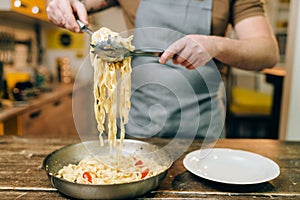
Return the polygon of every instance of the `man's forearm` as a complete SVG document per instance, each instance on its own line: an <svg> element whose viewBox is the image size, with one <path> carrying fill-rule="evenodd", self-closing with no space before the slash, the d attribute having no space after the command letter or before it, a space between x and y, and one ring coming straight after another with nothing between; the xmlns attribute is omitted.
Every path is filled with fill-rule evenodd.
<svg viewBox="0 0 300 200"><path fill-rule="evenodd" d="M269 38L255 38L244 40L240 40L230 39L226 38L214 37L214 40L220 45L221 49L219 54L215 58L222 62L231 66L247 70L260 70L266 68L273 67L278 62L279 58L278 48L273 41Z"/></svg>

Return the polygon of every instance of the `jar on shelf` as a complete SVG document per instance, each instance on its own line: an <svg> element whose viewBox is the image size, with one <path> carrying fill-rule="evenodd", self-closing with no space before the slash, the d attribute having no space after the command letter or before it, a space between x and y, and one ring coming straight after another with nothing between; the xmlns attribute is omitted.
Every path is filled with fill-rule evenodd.
<svg viewBox="0 0 300 200"><path fill-rule="evenodd" d="M57 59L57 78L59 83L63 83L67 84L72 82L71 69L70 62L69 58L65 57L62 57Z"/></svg>

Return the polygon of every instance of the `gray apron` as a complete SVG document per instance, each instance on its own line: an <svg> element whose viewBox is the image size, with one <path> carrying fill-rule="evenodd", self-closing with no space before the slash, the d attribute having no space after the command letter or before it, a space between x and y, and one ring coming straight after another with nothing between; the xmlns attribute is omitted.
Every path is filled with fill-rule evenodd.
<svg viewBox="0 0 300 200"><path fill-rule="evenodd" d="M129 116L129 121L126 127L126 134L130 136L139 137L150 137L154 136L165 137L182 137L186 138L203 137L218 137L222 130L225 117L224 102L224 96L220 95L220 88L224 94L224 89L219 71L212 60L204 66L201 66L194 70L187 70L182 66L176 65L169 61L164 65L158 63L158 58L150 57L138 57L133 59L131 108ZM212 12L212 0L141 0L136 18L136 27L134 35L134 44L137 49L165 49L175 41L183 37L187 34L199 34L210 35Z"/></svg>

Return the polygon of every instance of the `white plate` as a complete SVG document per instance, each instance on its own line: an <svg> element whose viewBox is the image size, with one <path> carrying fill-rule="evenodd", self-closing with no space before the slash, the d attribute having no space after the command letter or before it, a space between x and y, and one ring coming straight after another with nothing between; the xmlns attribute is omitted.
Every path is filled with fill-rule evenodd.
<svg viewBox="0 0 300 200"><path fill-rule="evenodd" d="M223 148L213 148L209 149L197 150L190 153L184 158L183 163L186 169L194 174L206 179L218 182L230 184L256 184L264 182L269 181L277 177L280 173L279 166L275 162L270 159L257 154L245 151Z"/></svg>

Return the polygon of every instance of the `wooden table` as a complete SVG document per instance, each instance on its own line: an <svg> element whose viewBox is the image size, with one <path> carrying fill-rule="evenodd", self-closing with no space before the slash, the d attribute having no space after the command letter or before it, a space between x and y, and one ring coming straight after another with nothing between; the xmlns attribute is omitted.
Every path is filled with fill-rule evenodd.
<svg viewBox="0 0 300 200"><path fill-rule="evenodd" d="M251 151L262 155L268 157L277 162L280 167L281 172L280 176L273 180L268 182L258 184L241 186L218 183L206 180L196 176L187 171L184 167L182 161L187 152L198 149L201 141L195 140L186 153L182 155L173 165L169 171L166 177L158 189L150 192L141 198L162 199L240 199L300 199L300 142L285 142L276 140L260 139L221 139L217 142L216 147L222 147L245 150ZM68 144L80 142L78 138L59 139L41 138L24 138L16 136L2 136L0 139L0 199L52 199L69 199L61 194L51 185L45 172L41 167L42 162L46 155L59 148ZM169 140L163 139L151 139L151 143L155 143L159 145L164 145Z"/></svg>

